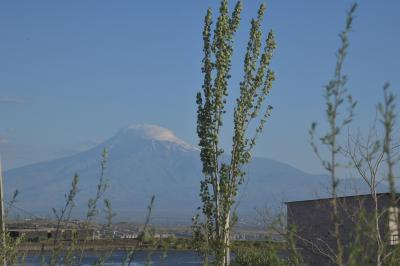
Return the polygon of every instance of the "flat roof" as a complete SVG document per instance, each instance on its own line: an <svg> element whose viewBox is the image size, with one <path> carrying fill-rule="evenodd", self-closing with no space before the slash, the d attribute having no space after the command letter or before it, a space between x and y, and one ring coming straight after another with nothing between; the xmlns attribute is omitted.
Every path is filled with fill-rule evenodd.
<svg viewBox="0 0 400 266"><path fill-rule="evenodd" d="M289 201L283 203L287 204L300 202L304 202L321 201L330 200L333 198L331 197L327 198L319 198L315 199L301 200ZM336 197L339 199L348 198L365 197L370 196L372 195L369 193L367 194L350 195L348 196L340 196ZM377 193L377 196L386 195L390 195L389 191L384 193ZM400 196L400 193L396 193L396 196Z"/></svg>

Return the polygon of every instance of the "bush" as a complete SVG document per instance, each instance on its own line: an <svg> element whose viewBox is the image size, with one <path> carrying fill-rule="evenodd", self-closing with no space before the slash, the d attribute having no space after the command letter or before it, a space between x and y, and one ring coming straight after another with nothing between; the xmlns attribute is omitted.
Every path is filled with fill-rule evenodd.
<svg viewBox="0 0 400 266"><path fill-rule="evenodd" d="M242 248L238 249L235 255L235 259L231 265L234 266L250 266L254 265L263 266L281 266L288 265L285 260L279 257L276 249L269 245L267 247L262 249L246 248Z"/></svg>

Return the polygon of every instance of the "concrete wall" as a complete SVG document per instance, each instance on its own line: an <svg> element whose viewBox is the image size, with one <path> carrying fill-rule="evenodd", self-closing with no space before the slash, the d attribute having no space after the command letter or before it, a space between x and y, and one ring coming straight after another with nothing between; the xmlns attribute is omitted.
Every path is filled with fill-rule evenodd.
<svg viewBox="0 0 400 266"><path fill-rule="evenodd" d="M334 229L332 218L332 207L330 199L315 200L291 202L287 202L288 228L295 228L297 237L296 244L308 265L333 265L328 257L321 253L331 254L330 249L336 250L336 243L332 233ZM345 249L345 257L348 256L350 245L356 237L357 231L357 227L361 214L360 210L364 210L364 214L368 220L372 219L373 210L375 205L370 195L364 195L360 196L342 197L338 199L339 216L341 217L340 236ZM379 194L379 204L378 208L381 210L387 209L389 205L389 194ZM388 226L388 219L384 215L385 219L381 219L380 228L381 234L386 234Z"/></svg>

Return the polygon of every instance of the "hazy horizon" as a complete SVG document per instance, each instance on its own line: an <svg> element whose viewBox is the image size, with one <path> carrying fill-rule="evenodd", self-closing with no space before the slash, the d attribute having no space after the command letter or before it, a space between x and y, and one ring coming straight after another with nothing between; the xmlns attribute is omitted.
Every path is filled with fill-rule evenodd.
<svg viewBox="0 0 400 266"><path fill-rule="evenodd" d="M0 86L0 152L6 169L70 155L89 148L109 138L122 128L131 124L156 124L172 130L180 139L197 146L195 94L202 86L201 62L203 18L208 7L213 7L215 19L218 1L176 1L159 2L141 1L121 1L117 2L97 1L52 2L48 1L4 2L0 4L0 52L2 60ZM267 11L263 26L264 35L271 29L275 30L278 46L271 65L278 77L267 102L275 107L253 155L283 162L310 173L324 173L307 141L309 125L314 121L324 122L323 87L332 76L335 60L334 55L339 43L338 35L344 24L346 10L350 7L351 1L332 2L310 1L306 3L272 0L267 2ZM374 118L376 104L382 97L382 85L388 80L392 85L392 90L397 94L400 83L398 72L400 68L400 38L398 32L400 3L396 1L376 2L366 1L359 4L350 39L349 55L344 68L349 77L348 88L359 103L352 129L364 131ZM235 46L229 111L232 106L242 74L243 55L248 36L249 21L262 1L244 1L244 9L239 32L235 37ZM232 114L228 112L222 145L229 151Z"/></svg>

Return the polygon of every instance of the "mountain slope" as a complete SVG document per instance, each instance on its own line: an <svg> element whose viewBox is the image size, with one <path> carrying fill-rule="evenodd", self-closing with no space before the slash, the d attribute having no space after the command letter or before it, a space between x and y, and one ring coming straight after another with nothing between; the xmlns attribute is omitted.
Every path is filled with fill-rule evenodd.
<svg viewBox="0 0 400 266"><path fill-rule="evenodd" d="M167 219L178 220L182 218L188 221L195 212L200 203L198 195L201 177L201 165L198 149L178 138L169 130L158 126L148 125L134 125L124 129L105 142L87 151L68 157L46 162L39 163L11 170L5 172L5 197L9 197L16 188L20 191L18 206L38 214L43 215L51 213L51 208L63 206L64 195L69 189L73 174L77 172L80 177L76 211L76 215L83 215L86 209L88 199L94 195L97 182L100 172L100 156L103 148L107 147L109 151L109 160L107 164L106 174L110 185L107 191L106 197L110 198L114 208L120 219L142 217L151 196L156 195L155 215ZM246 169L247 177L241 192L239 210L242 214L253 213L255 207L263 207L266 202L278 202L286 200L296 200L314 198L317 193L322 196L326 196L325 189L328 180L326 176L311 175L303 172L289 165L265 158L254 158Z"/></svg>

